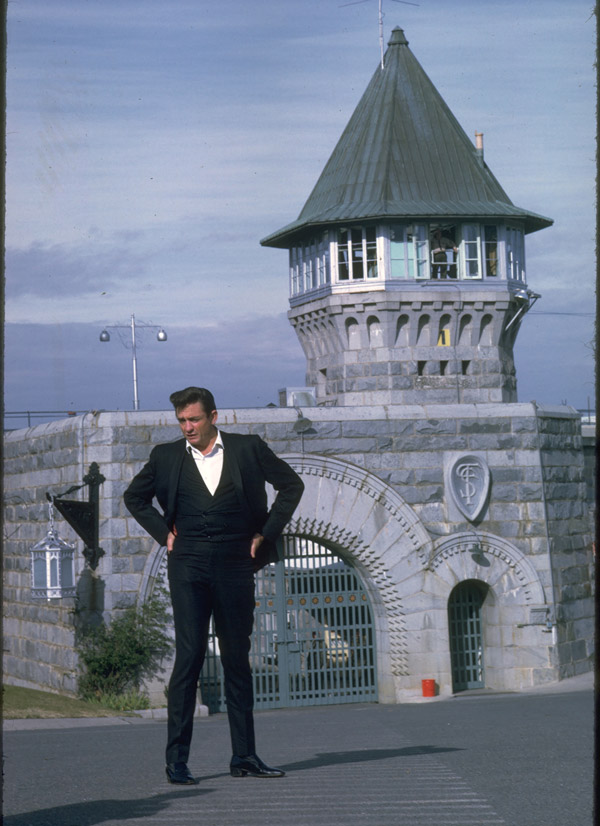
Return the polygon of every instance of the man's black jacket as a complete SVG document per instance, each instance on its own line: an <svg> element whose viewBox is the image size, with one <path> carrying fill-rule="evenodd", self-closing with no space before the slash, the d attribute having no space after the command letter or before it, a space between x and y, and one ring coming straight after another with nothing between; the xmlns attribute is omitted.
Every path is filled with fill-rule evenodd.
<svg viewBox="0 0 600 826"><path fill-rule="evenodd" d="M256 563L256 569L277 559L275 543L299 502L304 488L302 480L288 464L276 456L261 438L255 435L228 434L220 431L234 486L254 532L262 534L265 540L259 548ZM186 439L181 439L174 442L157 445L151 452L148 462L134 478L124 494L125 505L141 526L162 546L166 544L168 533L173 530L180 473L186 450ZM267 504L266 481L278 492L270 511ZM163 514L152 504L155 496L162 510Z"/></svg>

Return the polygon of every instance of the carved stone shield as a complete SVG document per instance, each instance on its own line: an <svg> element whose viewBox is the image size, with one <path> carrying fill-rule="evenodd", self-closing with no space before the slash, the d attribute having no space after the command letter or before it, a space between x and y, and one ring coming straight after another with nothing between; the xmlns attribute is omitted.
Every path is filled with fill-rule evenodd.
<svg viewBox="0 0 600 826"><path fill-rule="evenodd" d="M451 466L449 477L450 489L453 500L462 514L470 521L474 521L480 514L486 503L490 484L490 471L486 463L481 457L469 453L458 457Z"/></svg>

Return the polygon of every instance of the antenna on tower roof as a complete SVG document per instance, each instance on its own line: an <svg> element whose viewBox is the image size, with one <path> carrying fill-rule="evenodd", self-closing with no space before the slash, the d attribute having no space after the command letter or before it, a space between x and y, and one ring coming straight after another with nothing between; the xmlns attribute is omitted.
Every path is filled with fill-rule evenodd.
<svg viewBox="0 0 600 826"><path fill-rule="evenodd" d="M378 14L379 30L380 56L381 68L384 69L384 49L383 26L383 21L384 15L382 5L383 7L383 0L378 0ZM356 5L368 2L368 0L351 0L353 1L342 4L337 7L344 7L352 5ZM395 2L407 5L417 6L421 5L419 3L409 2L409 0L392 0Z"/></svg>

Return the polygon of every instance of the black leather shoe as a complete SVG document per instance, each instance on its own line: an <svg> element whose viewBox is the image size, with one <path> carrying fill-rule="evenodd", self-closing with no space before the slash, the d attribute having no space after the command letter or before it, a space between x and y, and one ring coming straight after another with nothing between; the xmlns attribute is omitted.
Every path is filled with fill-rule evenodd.
<svg viewBox="0 0 600 826"><path fill-rule="evenodd" d="M185 761L166 764L166 772L169 783L183 785L193 785L198 784L199 781L192 776Z"/></svg>
<svg viewBox="0 0 600 826"><path fill-rule="evenodd" d="M244 757L233 756L230 765L230 773L232 777L243 777L247 776L265 778L283 777L285 774L284 770L269 767L255 754Z"/></svg>

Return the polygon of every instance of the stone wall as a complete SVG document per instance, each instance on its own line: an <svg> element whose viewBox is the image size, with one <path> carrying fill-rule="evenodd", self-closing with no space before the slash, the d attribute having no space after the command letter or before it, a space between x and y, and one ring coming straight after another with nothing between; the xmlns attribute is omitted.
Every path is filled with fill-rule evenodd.
<svg viewBox="0 0 600 826"><path fill-rule="evenodd" d="M520 306L505 283L468 285L449 280L442 282L423 282L412 287L387 281L384 291L374 290L371 284L352 284L352 290L324 287L319 291L292 298L288 317L297 334L307 360L306 383L316 388L319 403L341 406L388 404L463 403L517 402L517 387L513 353L514 342L520 322L510 324Z"/></svg>
<svg viewBox="0 0 600 826"><path fill-rule="evenodd" d="M74 418L10 433L5 437L4 456L4 669L5 680L15 684L67 693L76 691L74 637L74 600L33 600L30 595L31 580L30 547L45 537L48 523L48 505L45 495L46 491L61 492L73 485L80 484L85 471L82 456L83 420ZM74 533L61 522L57 522L60 535L68 541L73 539ZM79 554L78 573L82 573L82 558Z"/></svg>
<svg viewBox="0 0 600 826"><path fill-rule="evenodd" d="M311 421L302 434L294 428L299 414L292 408L220 410L219 424L228 431L259 434L303 475L308 489L289 529L310 536L341 552L356 565L375 605L382 700L393 701L420 691L420 677L435 677L443 693L451 691L447 620L447 599L455 584L469 578L486 582L491 592L485 608L486 685L513 689L589 670L592 649L591 543L579 419L570 408L541 409L532 404L456 405L305 408L302 414ZM94 413L5 435L5 678L8 682L68 693L76 691L75 636L81 624L106 620L150 591L160 564L161 551L125 511L122 493L155 444L180 436L172 412ZM31 598L29 549L47 533L46 491L57 494L80 482L94 461L106 479L100 491L100 543L105 553L94 573L83 565L82 543L60 517L55 521L61 537L77 545L78 599L42 601ZM491 470L491 489L484 511L474 523L467 522L448 496L446 475L449 464L462 452L482 456Z"/></svg>
<svg viewBox="0 0 600 826"><path fill-rule="evenodd" d="M581 435L573 432L573 420L556 415L551 418L542 416L538 418L540 442L540 460L543 481L543 504L546 511L555 600L558 635L558 659L561 677L572 676L587 670L593 653L594 617L594 602L593 591L594 573L593 558L590 554L591 536L591 511L586 500L590 493L589 477L586 471ZM589 525L589 533L581 531L582 525Z"/></svg>

